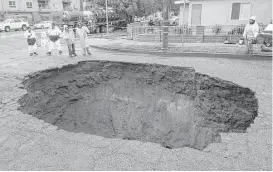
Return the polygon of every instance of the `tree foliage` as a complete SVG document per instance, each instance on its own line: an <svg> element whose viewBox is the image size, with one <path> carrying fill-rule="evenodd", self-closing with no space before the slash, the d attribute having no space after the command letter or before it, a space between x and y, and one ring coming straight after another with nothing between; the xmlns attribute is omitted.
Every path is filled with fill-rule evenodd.
<svg viewBox="0 0 273 172"><path fill-rule="evenodd" d="M127 21L132 21L133 17L136 16L140 17L147 16L154 13L158 11L162 11L162 4L164 0L108 0L107 2L109 7L112 7L118 15L125 19L129 20ZM95 3L100 6L105 7L105 0L95 0ZM173 4L173 0L166 0L168 4Z"/></svg>

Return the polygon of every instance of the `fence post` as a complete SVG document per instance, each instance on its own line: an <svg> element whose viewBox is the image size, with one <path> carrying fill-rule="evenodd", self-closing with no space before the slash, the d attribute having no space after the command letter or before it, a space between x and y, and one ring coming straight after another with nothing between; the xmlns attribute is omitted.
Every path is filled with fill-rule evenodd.
<svg viewBox="0 0 273 172"><path fill-rule="evenodd" d="M134 25L131 26L132 30L132 36L131 37L133 41L134 39Z"/></svg>
<svg viewBox="0 0 273 172"><path fill-rule="evenodd" d="M196 26L196 35L199 36L200 36L201 40L199 39L201 42L202 44L204 41L204 37L205 27L203 26Z"/></svg>

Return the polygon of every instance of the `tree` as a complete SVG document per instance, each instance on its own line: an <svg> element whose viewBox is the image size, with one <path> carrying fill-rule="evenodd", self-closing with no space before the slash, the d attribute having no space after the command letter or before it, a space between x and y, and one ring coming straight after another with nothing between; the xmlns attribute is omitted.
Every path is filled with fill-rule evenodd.
<svg viewBox="0 0 273 172"><path fill-rule="evenodd" d="M108 6L113 8L116 13L122 18L128 20L126 21L131 22L135 16L141 17L146 16L153 14L158 11L162 11L163 0L108 0ZM95 3L100 6L103 7L105 7L105 0L95 0ZM170 3L173 4L174 0L167 0L169 4Z"/></svg>

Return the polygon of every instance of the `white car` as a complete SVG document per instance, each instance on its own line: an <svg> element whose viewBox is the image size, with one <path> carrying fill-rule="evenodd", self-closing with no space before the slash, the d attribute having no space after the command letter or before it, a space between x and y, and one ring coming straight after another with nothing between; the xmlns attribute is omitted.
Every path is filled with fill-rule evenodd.
<svg viewBox="0 0 273 172"><path fill-rule="evenodd" d="M50 28L52 23L52 21L42 21L42 22L35 24L34 27L35 29L39 29Z"/></svg>
<svg viewBox="0 0 273 172"><path fill-rule="evenodd" d="M170 20L170 25L174 25L175 26L179 24L179 19L181 19L177 16L172 16Z"/></svg>
<svg viewBox="0 0 273 172"><path fill-rule="evenodd" d="M22 19L7 19L2 22L0 22L0 31L4 31L9 32L11 30L18 30L22 29L23 31L27 30L27 29L29 26L28 22L27 22Z"/></svg>

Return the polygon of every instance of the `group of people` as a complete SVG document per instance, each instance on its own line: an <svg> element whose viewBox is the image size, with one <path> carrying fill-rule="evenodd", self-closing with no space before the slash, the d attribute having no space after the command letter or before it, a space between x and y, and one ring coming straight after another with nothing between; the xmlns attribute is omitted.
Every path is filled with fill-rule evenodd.
<svg viewBox="0 0 273 172"><path fill-rule="evenodd" d="M89 29L81 23L79 22L76 29L76 37L73 28L70 27L66 25L64 25L64 30L62 31L57 27L55 23L52 23L51 28L49 28L47 32L47 36L49 40L47 55L51 55L54 48L56 48L61 56L62 53L62 47L60 42L61 38L63 39L68 48L69 55L70 57L77 56L76 52L75 51L75 44L76 40L75 38L78 38L81 46L83 55L91 55L88 44L87 43L87 34L90 33ZM26 31L24 35L27 39L30 56L37 55L38 55L37 50L37 44L36 40L37 38L35 32L29 27L27 31Z"/></svg>
<svg viewBox="0 0 273 172"><path fill-rule="evenodd" d="M63 32L57 27L55 23L52 23L52 27L48 29L47 35L49 39L49 43L47 55L51 55L53 49L56 48L59 52L59 54L62 54L62 48L60 43L60 39L63 38L68 48L69 55L72 57L77 55L75 51L75 36L73 29L66 25L64 26L64 30ZM253 45L256 41L259 33L259 26L257 22L256 21L256 17L252 16L249 21L244 30L243 37L245 41L247 49L246 52L248 54L252 54L253 52ZM87 55L85 54L91 55L88 44L86 43L87 35L90 32L88 28L81 23L79 22L76 29L76 37L79 39L80 43L83 53L83 55ZM30 56L37 55L38 55L37 51L36 36L35 32L29 27L27 31L25 33L29 47Z"/></svg>

